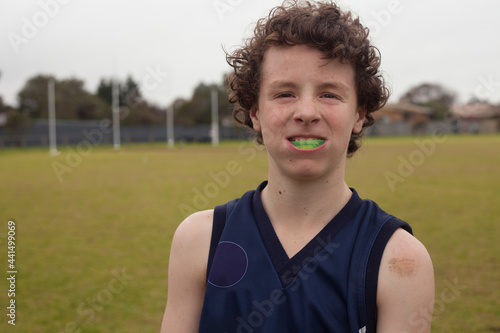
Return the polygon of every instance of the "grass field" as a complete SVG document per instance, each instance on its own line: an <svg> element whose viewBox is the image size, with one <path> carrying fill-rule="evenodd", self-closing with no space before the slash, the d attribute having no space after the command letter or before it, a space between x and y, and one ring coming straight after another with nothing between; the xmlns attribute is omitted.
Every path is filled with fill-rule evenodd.
<svg viewBox="0 0 500 333"><path fill-rule="evenodd" d="M109 147L62 147L60 156L50 157L46 149L0 150L0 244L4 273L7 277L7 222L12 219L16 224L16 327L7 324L8 283L4 277L0 283L1 332L158 332L166 302L168 257L172 235L179 222L192 210L207 209L239 196L266 178L266 153L248 143L226 143L217 148L198 145L179 147L169 150L163 145L144 145L124 146L118 153ZM446 136L413 138L367 138L361 150L348 163L347 182L364 197L373 199L383 208L411 224L417 237L427 246L434 263L436 282L436 302L433 332L496 332L500 331L500 177L500 136Z"/></svg>

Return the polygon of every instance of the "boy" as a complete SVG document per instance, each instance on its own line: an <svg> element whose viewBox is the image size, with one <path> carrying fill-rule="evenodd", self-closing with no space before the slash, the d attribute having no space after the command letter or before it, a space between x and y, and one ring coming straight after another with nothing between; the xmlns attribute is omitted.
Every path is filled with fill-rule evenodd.
<svg viewBox="0 0 500 333"><path fill-rule="evenodd" d="M225 205L191 215L178 228L173 239L169 268L169 291L162 332L354 332L430 332L434 294L433 267L426 249L412 234L408 224L386 213L370 200L363 200L344 181L346 159L358 149L363 129L373 124L372 112L381 108L388 99L388 91L378 70L380 59L377 49L370 45L367 29L332 3L285 3L257 23L254 37L227 58L234 71L229 77L229 97L235 106L234 119L254 130L258 142L265 145L268 155L268 180L252 191Z"/></svg>

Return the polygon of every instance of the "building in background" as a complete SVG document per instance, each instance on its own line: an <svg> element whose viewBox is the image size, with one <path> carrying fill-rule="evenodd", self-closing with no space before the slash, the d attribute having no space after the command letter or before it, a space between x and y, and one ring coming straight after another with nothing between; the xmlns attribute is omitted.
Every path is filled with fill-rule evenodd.
<svg viewBox="0 0 500 333"><path fill-rule="evenodd" d="M464 104L458 104L451 107L450 112L456 123L454 130L454 132L467 133L484 133L488 134L500 132L500 106L496 106L482 102L476 102L478 103Z"/></svg>
<svg viewBox="0 0 500 333"><path fill-rule="evenodd" d="M407 103L394 103L392 104L388 104L381 109L373 113L375 123L373 127L369 129L369 134L374 135L400 135L421 134L425 134L428 132L428 128L431 118L431 111L428 107L419 106Z"/></svg>

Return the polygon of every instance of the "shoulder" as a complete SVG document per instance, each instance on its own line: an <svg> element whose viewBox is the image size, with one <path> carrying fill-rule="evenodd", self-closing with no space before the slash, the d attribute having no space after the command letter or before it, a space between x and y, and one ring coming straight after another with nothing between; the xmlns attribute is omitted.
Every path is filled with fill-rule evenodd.
<svg viewBox="0 0 500 333"><path fill-rule="evenodd" d="M395 332L405 330L409 332L424 332L430 329L434 296L434 276L432 262L428 252L421 242L405 230L399 228L394 233L387 244L382 257L378 280L377 302L378 316L378 327L387 332Z"/></svg>
<svg viewBox="0 0 500 333"><path fill-rule="evenodd" d="M424 245L415 237L403 229L399 228L394 233L389 240L384 251L381 264L381 269L391 278L404 278L411 279L425 272L429 273L428 270L432 268L432 264L431 259Z"/></svg>
<svg viewBox="0 0 500 333"><path fill-rule="evenodd" d="M198 232L204 233L205 229L210 228L213 220L214 210L210 209L211 210L206 210L197 212L190 215L181 222L177 228L175 233L174 238L179 236L182 237L187 233L191 234L194 233L194 236L198 235Z"/></svg>
<svg viewBox="0 0 500 333"><path fill-rule="evenodd" d="M194 253L201 252L206 252L208 255L208 249L210 245L213 221L214 209L197 212L191 215L180 223L175 232L172 243L172 251L179 250L189 250Z"/></svg>
<svg viewBox="0 0 500 333"><path fill-rule="evenodd" d="M178 265L177 269L188 269L198 276L203 277L206 273L207 264L210 245L213 221L213 210L207 210L195 213L189 216L183 221L179 225L176 230L173 239L170 254L170 265L174 267Z"/></svg>

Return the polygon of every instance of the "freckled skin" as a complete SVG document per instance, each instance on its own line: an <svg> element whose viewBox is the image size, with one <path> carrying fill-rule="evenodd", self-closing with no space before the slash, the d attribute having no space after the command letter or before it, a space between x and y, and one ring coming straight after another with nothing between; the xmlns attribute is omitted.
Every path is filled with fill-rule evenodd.
<svg viewBox="0 0 500 333"><path fill-rule="evenodd" d="M416 266L415 260L411 259L399 258L392 258L389 262L389 267L390 271L401 277L410 277L414 275L417 267Z"/></svg>

